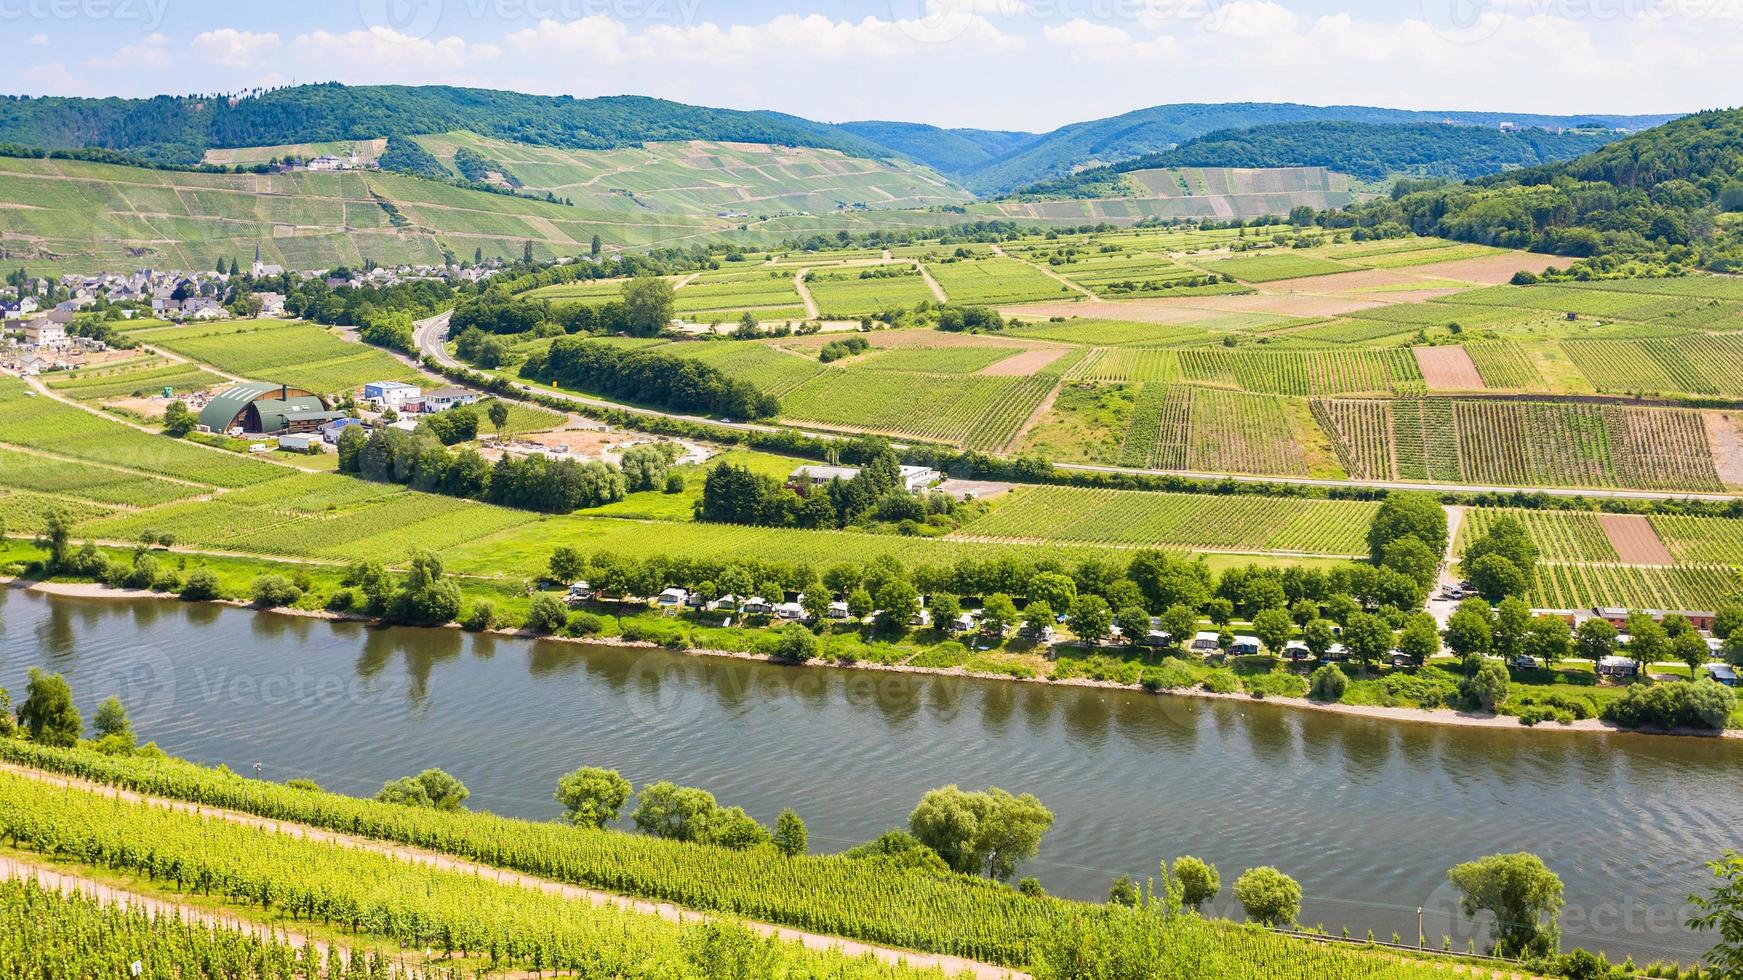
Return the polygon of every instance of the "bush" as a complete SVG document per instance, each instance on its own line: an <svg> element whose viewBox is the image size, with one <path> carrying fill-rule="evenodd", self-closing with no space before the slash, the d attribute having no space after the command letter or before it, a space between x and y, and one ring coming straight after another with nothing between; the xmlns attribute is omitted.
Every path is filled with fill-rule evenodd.
<svg viewBox="0 0 1743 980"><path fill-rule="evenodd" d="M1733 691L1711 680L1704 678L1693 682L1637 683L1631 686L1622 697L1605 706L1603 718L1625 728L1655 727L1668 728L1683 727L1706 730L1721 730L1726 726L1734 701Z"/></svg>
<svg viewBox="0 0 1743 980"><path fill-rule="evenodd" d="M948 641L922 651L909 660L911 666L934 669L948 669L962 666L968 661L968 651L960 642Z"/></svg>
<svg viewBox="0 0 1743 980"><path fill-rule="evenodd" d="M1293 674L1278 672L1255 674L1241 678L1241 686L1252 697L1261 699L1272 696L1287 697L1301 697L1306 691L1306 686L1301 678Z"/></svg>
<svg viewBox="0 0 1743 980"><path fill-rule="evenodd" d="M1240 681L1232 671L1225 668L1218 668L1208 673L1203 681L1203 686L1206 690L1214 693L1225 694L1233 693L1239 689Z"/></svg>
<svg viewBox="0 0 1743 980"><path fill-rule="evenodd" d="M1242 873L1234 884L1234 893L1250 920L1272 927L1282 927L1294 922L1300 911L1301 889L1296 881L1274 868L1269 866L1250 869Z"/></svg>
<svg viewBox="0 0 1743 980"><path fill-rule="evenodd" d="M1476 672L1461 683L1460 690L1467 703L1482 710L1492 712L1498 711L1507 701L1510 691L1510 677L1506 668L1501 662L1484 658Z"/></svg>
<svg viewBox="0 0 1743 980"><path fill-rule="evenodd" d="M1197 676L1188 665L1178 659L1170 659L1160 664L1147 667L1142 671L1140 682L1143 687L1151 691L1188 689L1198 684Z"/></svg>
<svg viewBox="0 0 1743 980"><path fill-rule="evenodd" d="M687 645L687 639L683 625L668 620L630 619L622 623L622 639L633 642L647 642L669 647L681 648Z"/></svg>
<svg viewBox="0 0 1743 980"><path fill-rule="evenodd" d="M222 595L218 575L209 568L199 567L189 573L179 594L180 598L187 601L206 601L218 599Z"/></svg>
<svg viewBox="0 0 1743 980"><path fill-rule="evenodd" d="M1310 697L1317 702L1335 703L1342 700L1348 687L1348 678L1337 664L1326 664L1316 669L1310 677L1309 686Z"/></svg>
<svg viewBox="0 0 1743 980"><path fill-rule="evenodd" d="M776 659L785 662L801 664L815 658L818 654L819 647L815 635L808 629L794 622L776 631L771 655Z"/></svg>
<svg viewBox="0 0 1743 980"><path fill-rule="evenodd" d="M498 616L492 603L485 601L480 601L475 604L462 626L467 630L475 632L483 632L494 628L498 623Z"/></svg>
<svg viewBox="0 0 1743 980"><path fill-rule="evenodd" d="M605 625L604 618L596 614L588 612L578 612L571 617L566 633L571 636L581 637L598 635L604 631Z"/></svg>
<svg viewBox="0 0 1743 980"><path fill-rule="evenodd" d="M292 581L281 575L268 574L260 576L253 580L251 587L251 597L256 606L267 609L289 606L301 599L302 591Z"/></svg>
<svg viewBox="0 0 1743 980"><path fill-rule="evenodd" d="M568 610L564 603L549 593L539 593L532 597L523 624L524 629L535 634L548 635L557 633L568 624Z"/></svg>
<svg viewBox="0 0 1743 980"><path fill-rule="evenodd" d="M349 612L355 605L356 601L355 594L349 589L342 588L334 592L330 597L326 605L328 611L339 613Z"/></svg>

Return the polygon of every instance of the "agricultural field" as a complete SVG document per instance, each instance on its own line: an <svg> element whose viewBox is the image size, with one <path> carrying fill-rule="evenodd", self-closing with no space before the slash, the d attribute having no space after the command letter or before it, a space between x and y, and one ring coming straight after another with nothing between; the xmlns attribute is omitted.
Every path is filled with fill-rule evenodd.
<svg viewBox="0 0 1743 980"><path fill-rule="evenodd" d="M1086 381L1101 384L1114 384L1179 381L1182 375L1181 364L1182 354L1172 350L1143 347L1123 347L1093 350L1073 368L1068 378L1074 381Z"/></svg>
<svg viewBox="0 0 1743 980"><path fill-rule="evenodd" d="M1249 292L1248 288L1238 284L1223 282L1206 285L1187 285L1188 280L1204 278L1199 271L1176 263L1165 256L1156 253L1136 252L1123 254L1098 254L1073 258L1054 268L1055 272L1099 296L1110 299L1183 295L1211 295Z"/></svg>
<svg viewBox="0 0 1743 980"><path fill-rule="evenodd" d="M1659 339L1623 340L1564 340L1559 346L1600 392L1657 394L1676 393L1736 397L1743 396L1743 337L1698 334Z"/></svg>
<svg viewBox="0 0 1743 980"><path fill-rule="evenodd" d="M1510 518L1520 523L1539 552L1540 560L1555 563L1614 563L1621 560L1601 524L1600 515L1591 512L1484 508L1467 508L1455 549L1461 553L1468 543L1486 533L1497 520Z"/></svg>
<svg viewBox="0 0 1743 980"><path fill-rule="evenodd" d="M221 487L241 487L280 479L292 472L286 468L236 454L140 431L122 423L30 392L23 383L11 378L0 378L0 444L39 450L62 457L115 466Z"/></svg>
<svg viewBox="0 0 1743 980"><path fill-rule="evenodd" d="M1005 256L983 259L927 263L927 269L939 283L952 303L970 305L1008 304L1075 296L1071 289L1022 261Z"/></svg>
<svg viewBox="0 0 1743 980"><path fill-rule="evenodd" d="M1209 496L1053 487L1023 487L997 501L991 513L961 529L954 538L1073 543L1137 547L1178 547L1227 551L1287 552L1329 556L1359 556L1366 553L1365 535L1378 505L1369 503L1283 499L1252 496Z"/></svg>
<svg viewBox="0 0 1743 980"><path fill-rule="evenodd" d="M711 365L738 379L744 380L777 397L784 397L798 387L823 374L827 369L814 355L808 356L763 343L726 341L699 341L677 343L665 346L665 352Z"/></svg>
<svg viewBox="0 0 1743 980"><path fill-rule="evenodd" d="M130 364L81 369L61 374L50 375L45 381L52 391L83 402L100 402L129 397L158 394L165 387L174 389L177 393L206 390L227 385L229 379L195 365L152 356Z"/></svg>
<svg viewBox="0 0 1743 980"><path fill-rule="evenodd" d="M1743 567L1743 519L1666 515L1652 515L1648 520L1675 559L1683 563L1721 563Z"/></svg>
<svg viewBox="0 0 1743 980"><path fill-rule="evenodd" d="M1011 336L1098 347L1134 346L1165 347L1203 344L1214 338L1209 324L1180 324L1146 323L1076 318L1059 322L1026 323L1013 326L1006 331Z"/></svg>
<svg viewBox="0 0 1743 980"><path fill-rule="evenodd" d="M863 371L833 367L782 398L782 417L797 424L875 433L955 444L981 451L999 451L1012 439L1058 384L1061 377L1053 372L1028 376L944 376L895 371Z"/></svg>
<svg viewBox="0 0 1743 980"><path fill-rule="evenodd" d="M1209 348L1180 351L1178 355L1183 379L1191 383L1237 388L1243 391L1292 395L1317 395L1387 393L1413 383L1420 385L1423 377L1408 349L1276 352L1242 349Z"/></svg>
<svg viewBox="0 0 1743 980"><path fill-rule="evenodd" d="M1160 383L1143 385L1133 409L1119 460L1121 465L1163 469L1279 475L1308 475L1308 464L1283 398Z"/></svg>
<svg viewBox="0 0 1743 980"><path fill-rule="evenodd" d="M249 320L152 329L138 332L137 339L247 379L288 384L319 393L333 394L351 391L371 381L392 380L415 382L423 378L416 370L381 350L342 339L326 327L300 321Z"/></svg>
<svg viewBox="0 0 1743 980"><path fill-rule="evenodd" d="M1204 269L1251 283L1264 283L1356 271L1357 267L1314 256L1292 252L1288 254L1266 254L1248 257L1241 257L1203 263Z"/></svg>
<svg viewBox="0 0 1743 980"><path fill-rule="evenodd" d="M734 320L746 312L760 320L801 320L805 318L805 309L790 274L777 270L752 269L707 273L684 282L674 293L675 307L681 318L702 322Z"/></svg>
<svg viewBox="0 0 1743 980"><path fill-rule="evenodd" d="M8 449L0 449L0 489L28 491L108 505L146 507L196 497L210 492L210 488L146 475L134 471Z"/></svg>
<svg viewBox="0 0 1743 980"><path fill-rule="evenodd" d="M1565 564L1539 563L1528 600L1534 608L1565 609L1589 609L1609 606L1671 610L1714 610L1743 591L1743 580L1735 567L1716 565L1682 565L1663 567L1646 567L1599 564Z"/></svg>
<svg viewBox="0 0 1743 980"><path fill-rule="evenodd" d="M937 300L920 272L913 267L887 266L872 266L861 269L814 270L807 273L806 286L823 317L830 319L853 319L893 309L904 309Z"/></svg>

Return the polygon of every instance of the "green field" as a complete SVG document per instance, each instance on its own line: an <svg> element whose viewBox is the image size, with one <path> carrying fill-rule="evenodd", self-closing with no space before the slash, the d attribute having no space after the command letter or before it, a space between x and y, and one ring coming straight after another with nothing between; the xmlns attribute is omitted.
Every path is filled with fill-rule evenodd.
<svg viewBox="0 0 1743 980"><path fill-rule="evenodd" d="M961 304L1006 304L1074 296L1071 289L1052 279L1026 263L1013 258L994 258L927 263L927 268L943 289L951 302Z"/></svg>
<svg viewBox="0 0 1743 980"><path fill-rule="evenodd" d="M157 395L165 386L180 392L205 390L229 384L228 379L192 364L174 362L164 358L146 358L139 362L109 367L82 369L52 376L46 381L51 390L77 400L96 402L141 395Z"/></svg>
<svg viewBox="0 0 1743 980"><path fill-rule="evenodd" d="M1357 267L1314 256L1293 253L1289 254L1268 254L1203 263L1205 269L1251 283L1263 283L1355 271Z"/></svg>
<svg viewBox="0 0 1743 980"><path fill-rule="evenodd" d="M853 319L887 310L906 308L937 299L918 271L910 268L899 275L885 275L895 267L878 266L867 269L816 270L809 273L806 284L823 318Z"/></svg>
<svg viewBox="0 0 1743 980"><path fill-rule="evenodd" d="M421 373L383 351L342 339L327 327L299 321L248 320L151 329L136 333L137 339L247 379L282 383L327 395L348 392L377 380L423 381Z"/></svg>

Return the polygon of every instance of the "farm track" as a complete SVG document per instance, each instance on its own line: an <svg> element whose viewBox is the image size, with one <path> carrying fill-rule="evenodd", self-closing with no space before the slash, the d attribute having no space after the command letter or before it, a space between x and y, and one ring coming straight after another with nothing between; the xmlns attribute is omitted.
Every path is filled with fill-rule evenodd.
<svg viewBox="0 0 1743 980"><path fill-rule="evenodd" d="M795 289L800 297L804 307L807 319L815 320L820 318L820 310L805 281L806 277L811 270L807 268L801 268L795 272L793 283Z"/></svg>
<svg viewBox="0 0 1743 980"><path fill-rule="evenodd" d="M940 283L936 280L924 262L915 261L915 267L937 301L941 303L948 303L950 299Z"/></svg>
<svg viewBox="0 0 1743 980"><path fill-rule="evenodd" d="M220 820L273 833L386 856L408 863L466 875L569 899L652 915L676 923L711 921L715 916L661 902L654 902L608 892L571 885L461 859L448 854L333 832L315 827L141 793L7 763L0 765L0 770L48 785L76 789L112 798ZM918 969L937 968L952 974L968 972L979 980L1029 980L1026 973L952 956L912 952L747 920L734 920L756 934L798 943L813 951L838 950L849 957L870 956L885 964L905 963Z"/></svg>
<svg viewBox="0 0 1743 980"><path fill-rule="evenodd" d="M1018 256L1017 260L1084 297L1091 303L1102 303L1107 301L1103 297L1083 286L1059 274L1050 268ZM1001 257L1010 257L999 244L992 244L991 249L994 254Z"/></svg>

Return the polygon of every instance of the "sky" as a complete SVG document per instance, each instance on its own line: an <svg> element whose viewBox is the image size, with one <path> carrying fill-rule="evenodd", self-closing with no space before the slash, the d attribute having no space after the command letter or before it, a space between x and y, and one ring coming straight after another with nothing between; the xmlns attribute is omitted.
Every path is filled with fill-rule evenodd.
<svg viewBox="0 0 1743 980"><path fill-rule="evenodd" d="M0 93L30 95L134 96L223 92L307 82L454 84L583 97L634 93L720 107L779 110L821 120L896 119L945 125L1034 131L1171 102L1272 101L1569 114L1683 112L1743 103L1736 65L1743 62L1743 0L1077 0L848 0L804 5L776 0L307 0L243 3L208 0L0 0Z"/></svg>

